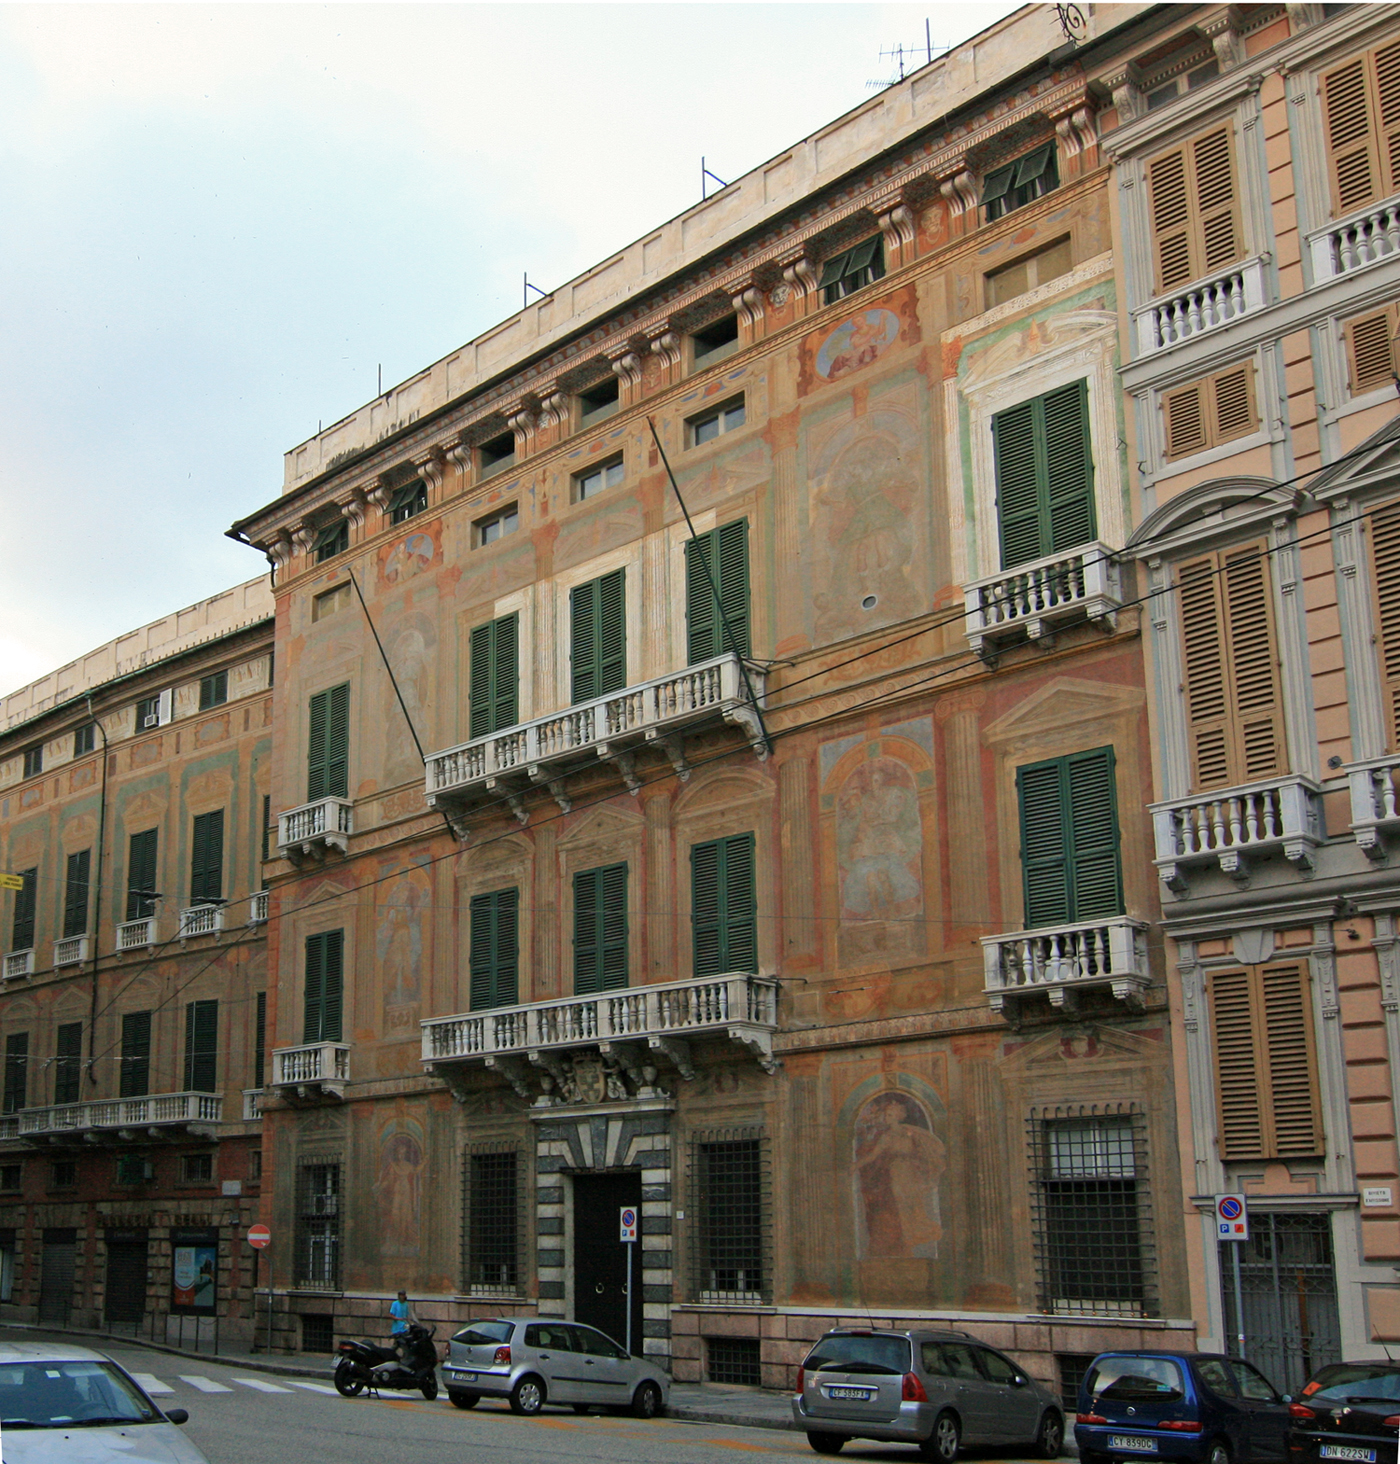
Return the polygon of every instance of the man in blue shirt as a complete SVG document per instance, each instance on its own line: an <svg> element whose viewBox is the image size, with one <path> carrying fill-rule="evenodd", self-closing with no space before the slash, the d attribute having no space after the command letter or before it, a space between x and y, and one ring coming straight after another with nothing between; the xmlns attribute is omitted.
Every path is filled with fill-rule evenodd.
<svg viewBox="0 0 1400 1464"><path fill-rule="evenodd" d="M397 1299L390 1304L390 1315L392 1319L392 1340L396 1347L404 1340L410 1325L416 1320L405 1291L398 1291Z"/></svg>

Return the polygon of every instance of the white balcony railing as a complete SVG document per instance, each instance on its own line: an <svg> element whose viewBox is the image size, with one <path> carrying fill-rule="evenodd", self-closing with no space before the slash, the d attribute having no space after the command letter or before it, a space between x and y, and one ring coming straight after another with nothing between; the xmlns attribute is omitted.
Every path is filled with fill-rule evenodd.
<svg viewBox="0 0 1400 1464"><path fill-rule="evenodd" d="M1157 866L1162 881L1179 894L1186 890L1185 868L1213 863L1241 882L1247 879L1249 859L1280 852L1302 872L1312 872L1312 850L1324 839L1320 785L1301 775L1291 775L1148 806L1153 816Z"/></svg>
<svg viewBox="0 0 1400 1464"><path fill-rule="evenodd" d="M32 975L34 970L34 949L27 949L8 953L4 956L3 967L3 976L6 980L24 977Z"/></svg>
<svg viewBox="0 0 1400 1464"><path fill-rule="evenodd" d="M1121 605L1119 568L1110 548L1094 540L1068 551L1005 570L965 586L966 634L973 651L980 652L983 642L1022 632L1032 639L1039 639L1061 622L1090 618L1113 622L1113 612Z"/></svg>
<svg viewBox="0 0 1400 1464"><path fill-rule="evenodd" d="M1356 271L1400 252L1400 198L1393 198L1332 223L1308 236L1307 247L1311 255L1314 283L1319 284L1336 277Z"/></svg>
<svg viewBox="0 0 1400 1464"><path fill-rule="evenodd" d="M0 1142L14 1141L19 1139L19 1119L16 1115L11 1117L0 1118Z"/></svg>
<svg viewBox="0 0 1400 1464"><path fill-rule="evenodd" d="M1357 843L1369 857L1380 861L1387 856L1382 834L1400 832L1400 756L1390 755L1348 765L1346 770L1349 779L1352 829Z"/></svg>
<svg viewBox="0 0 1400 1464"><path fill-rule="evenodd" d="M58 940L54 942L53 965L57 967L79 964L87 960L88 956L89 937L82 935Z"/></svg>
<svg viewBox="0 0 1400 1464"><path fill-rule="evenodd" d="M156 936L156 920L152 917L125 922L118 926L116 932L116 944L118 952L144 948L154 944Z"/></svg>
<svg viewBox="0 0 1400 1464"><path fill-rule="evenodd" d="M216 1124L222 1121L222 1095L193 1092L181 1092L105 1101L87 1102L24 1110L18 1116L19 1134L23 1137L98 1130L117 1130L200 1123Z"/></svg>
<svg viewBox="0 0 1400 1464"><path fill-rule="evenodd" d="M667 1040L708 1034L725 1035L752 1048L767 1071L772 1069L772 1034L777 1024L777 980L746 973L732 973L690 981L641 986L590 996L513 1006L422 1021L422 1060L429 1064L562 1049L616 1041L641 1041L664 1051Z"/></svg>
<svg viewBox="0 0 1400 1464"><path fill-rule="evenodd" d="M254 924L264 923L268 920L269 904L269 892L265 890L254 893L250 898L248 924Z"/></svg>
<svg viewBox="0 0 1400 1464"><path fill-rule="evenodd" d="M1137 354L1141 356L1178 344L1224 325L1265 305L1263 261L1256 258L1153 301L1134 313Z"/></svg>
<svg viewBox="0 0 1400 1464"><path fill-rule="evenodd" d="M511 774L546 779L566 762L616 756L626 745L661 739L718 713L743 727L757 749L763 746L762 731L748 695L738 657L729 654L663 678L635 685L615 693L428 756L425 793L430 804L448 801ZM751 666L747 675L756 697L763 694L763 675Z"/></svg>
<svg viewBox="0 0 1400 1464"><path fill-rule="evenodd" d="M348 1081L349 1044L340 1043L319 1043L273 1050L273 1086L280 1088L329 1088L334 1090Z"/></svg>
<svg viewBox="0 0 1400 1464"><path fill-rule="evenodd" d="M1121 916L1083 924L1015 932L983 938L985 989L990 1007L999 1013L1013 999L1043 992L1056 1007L1072 1006L1075 991L1094 986L1110 988L1116 998L1136 1005L1149 981L1146 924Z"/></svg>
<svg viewBox="0 0 1400 1464"><path fill-rule="evenodd" d="M243 1089L243 1120L247 1122L258 1121L262 1116L262 1103L265 1091L261 1088Z"/></svg>
<svg viewBox="0 0 1400 1464"><path fill-rule="evenodd" d="M220 904L202 904L180 911L179 939L185 939L195 936L218 933L224 929L224 906Z"/></svg>
<svg viewBox="0 0 1400 1464"><path fill-rule="evenodd" d="M278 821L278 854L288 857L310 854L329 845L346 853L353 824L353 806L349 801L339 798L327 798L280 814Z"/></svg>

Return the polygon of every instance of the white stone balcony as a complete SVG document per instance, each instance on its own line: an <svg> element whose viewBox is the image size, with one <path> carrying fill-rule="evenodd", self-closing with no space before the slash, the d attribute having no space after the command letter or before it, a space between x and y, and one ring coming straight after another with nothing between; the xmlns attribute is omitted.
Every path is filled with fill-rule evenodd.
<svg viewBox="0 0 1400 1464"><path fill-rule="evenodd" d="M558 1057L574 1049L596 1047L636 1074L653 1054L666 1057L686 1078L694 1075L687 1040L700 1037L723 1036L750 1049L766 1072L776 1071L771 1041L777 1026L777 980L748 973L732 973L688 981L639 986L588 996L525 1004L422 1021L422 1062L441 1074L462 1062L480 1062L502 1073L523 1096L535 1097L528 1085L529 1065L559 1078Z"/></svg>
<svg viewBox="0 0 1400 1464"><path fill-rule="evenodd" d="M1400 756L1390 755L1347 765L1351 803L1351 826L1358 846L1373 860L1381 861L1388 857L1384 835L1400 833Z"/></svg>
<svg viewBox="0 0 1400 1464"><path fill-rule="evenodd" d="M343 1099L344 1088L348 1081L349 1045L344 1043L326 1042L293 1047L274 1049L272 1053L273 1073L271 1087L277 1089L281 1097L312 1101L322 1098Z"/></svg>
<svg viewBox="0 0 1400 1464"><path fill-rule="evenodd" d="M220 933L224 927L224 904L199 904L183 910L180 915L179 938L183 940L196 936Z"/></svg>
<svg viewBox="0 0 1400 1464"><path fill-rule="evenodd" d="M248 924L254 924L264 923L268 920L269 906L269 891L263 890L253 894L250 898L249 907Z"/></svg>
<svg viewBox="0 0 1400 1464"><path fill-rule="evenodd" d="M1157 867L1163 883L1178 894L1187 892L1187 870L1214 864L1241 883L1248 882L1250 861L1279 852L1305 876L1313 872L1312 850L1324 840L1320 784L1299 774L1276 778L1148 806L1153 817Z"/></svg>
<svg viewBox="0 0 1400 1464"><path fill-rule="evenodd" d="M1134 313L1134 336L1140 357L1194 338L1263 307L1266 302L1263 259L1255 258L1156 299Z"/></svg>
<svg viewBox="0 0 1400 1464"><path fill-rule="evenodd" d="M119 952L140 949L154 945L156 937L156 921L153 917L124 922L116 927L116 947Z"/></svg>
<svg viewBox="0 0 1400 1464"><path fill-rule="evenodd" d="M1400 198L1394 198L1359 211L1310 234L1306 246L1311 257L1314 283L1320 284L1337 277L1357 271L1400 252Z"/></svg>
<svg viewBox="0 0 1400 1464"><path fill-rule="evenodd" d="M0 1142L14 1142L19 1140L19 1119L17 1115L8 1117L0 1118Z"/></svg>
<svg viewBox="0 0 1400 1464"><path fill-rule="evenodd" d="M18 1131L20 1138L50 1142L105 1133L122 1142L130 1142L143 1137L157 1138L164 1130L198 1124L219 1124L222 1119L223 1095L194 1092L182 1092L104 1101L86 1102L27 1109L18 1114Z"/></svg>
<svg viewBox="0 0 1400 1464"><path fill-rule="evenodd" d="M243 1104L243 1121L248 1122L260 1121L262 1115L262 1103L265 1091L261 1087L242 1090Z"/></svg>
<svg viewBox="0 0 1400 1464"><path fill-rule="evenodd" d="M1043 638L1065 623L1089 619L1102 621L1112 629L1115 612L1121 604L1119 567L1110 548L1096 540L1073 549L1003 571L965 586L966 634L971 648L980 655L984 642L1026 636L1034 640Z"/></svg>
<svg viewBox="0 0 1400 1464"><path fill-rule="evenodd" d="M55 968L65 966L80 964L88 959L89 937L84 935L54 941L53 964Z"/></svg>
<svg viewBox="0 0 1400 1464"><path fill-rule="evenodd" d="M1140 1005L1142 992L1149 983L1146 924L1122 915L1088 923L1015 932L983 938L985 989L991 1010L1000 1012L1026 998L1043 993L1053 1006L1073 1011L1077 993L1093 987L1110 989L1114 997L1131 1005Z"/></svg>
<svg viewBox="0 0 1400 1464"><path fill-rule="evenodd" d="M632 765L636 749L649 743L661 744L682 776L687 776L679 737L688 729L719 716L741 727L761 757L767 752L758 715L750 700L738 656L730 654L495 733L428 756L426 772L426 799L431 806L457 807L502 785L520 817L519 791L530 782L546 784L565 803L558 779L572 767L604 759L614 763L633 792L640 787ZM756 697L763 696L763 672L749 665L748 678Z"/></svg>
<svg viewBox="0 0 1400 1464"><path fill-rule="evenodd" d="M34 949L27 949L6 953L3 962L3 979L10 980L30 976L34 973Z"/></svg>
<svg viewBox="0 0 1400 1464"><path fill-rule="evenodd" d="M280 856L296 860L323 857L327 849L335 848L344 854L348 849L348 839L353 827L353 806L348 800L332 797L279 814L277 850Z"/></svg>

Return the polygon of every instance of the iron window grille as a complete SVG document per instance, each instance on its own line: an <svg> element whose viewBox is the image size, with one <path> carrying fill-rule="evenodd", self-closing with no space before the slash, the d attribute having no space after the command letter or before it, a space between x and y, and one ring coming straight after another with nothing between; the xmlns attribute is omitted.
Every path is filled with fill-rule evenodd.
<svg viewBox="0 0 1400 1464"><path fill-rule="evenodd" d="M885 269L881 236L877 234L858 243L840 255L826 261L819 284L823 294L823 303L830 304L861 289L884 276Z"/></svg>
<svg viewBox="0 0 1400 1464"><path fill-rule="evenodd" d="M985 179L982 200L988 222L998 219L1057 188L1059 184L1055 143L1045 144L1011 163L988 174Z"/></svg>
<svg viewBox="0 0 1400 1464"><path fill-rule="evenodd" d="M1062 1405L1067 1415L1075 1413L1078 1406L1079 1387L1089 1367L1096 1357L1097 1353L1055 1353L1055 1359Z"/></svg>
<svg viewBox="0 0 1400 1464"><path fill-rule="evenodd" d="M207 1153L183 1156L181 1180L185 1183L210 1183L213 1179L213 1155Z"/></svg>
<svg viewBox="0 0 1400 1464"><path fill-rule="evenodd" d="M523 1270L521 1247L526 1228L522 1222L522 1171L517 1148L504 1144L473 1145L467 1152L464 1173L463 1219L464 1223L463 1254L466 1289L472 1294L518 1293Z"/></svg>
<svg viewBox="0 0 1400 1464"><path fill-rule="evenodd" d="M691 1259L693 1296L700 1302L762 1303L770 1298L772 1289L771 1222L771 1164L767 1136L760 1127L703 1132L692 1139L690 1170L694 1224Z"/></svg>
<svg viewBox="0 0 1400 1464"><path fill-rule="evenodd" d="M298 1175L295 1262L295 1280L298 1287L326 1290L339 1290L340 1276L341 1229L340 1225L341 1165L336 1161L318 1159L301 1164Z"/></svg>
<svg viewBox="0 0 1400 1464"><path fill-rule="evenodd" d="M334 1348L334 1323L335 1319L333 1314L303 1314L301 1318L301 1352L330 1353Z"/></svg>
<svg viewBox="0 0 1400 1464"><path fill-rule="evenodd" d="M707 1381L715 1384L757 1387L761 1385L760 1343L758 1338L722 1337L706 1337L705 1341Z"/></svg>
<svg viewBox="0 0 1400 1464"><path fill-rule="evenodd" d="M389 507L389 520L391 524L399 524L427 510L428 502L427 485L422 479L417 479L399 488L392 496Z"/></svg>
<svg viewBox="0 0 1400 1464"><path fill-rule="evenodd" d="M1111 1316L1157 1316L1155 1252L1144 1114L1134 1105L1126 1104L1071 1106L1032 1111L1029 1126L1034 1243L1041 1310L1047 1313Z"/></svg>

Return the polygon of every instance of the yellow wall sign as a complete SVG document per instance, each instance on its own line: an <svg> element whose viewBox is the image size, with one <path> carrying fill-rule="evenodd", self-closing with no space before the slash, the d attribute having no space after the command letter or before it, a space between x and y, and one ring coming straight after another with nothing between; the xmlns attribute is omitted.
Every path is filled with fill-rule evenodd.
<svg viewBox="0 0 1400 1464"><path fill-rule="evenodd" d="M5 873L0 873L0 888L16 890L22 890L24 886L24 879L21 875Z"/></svg>

